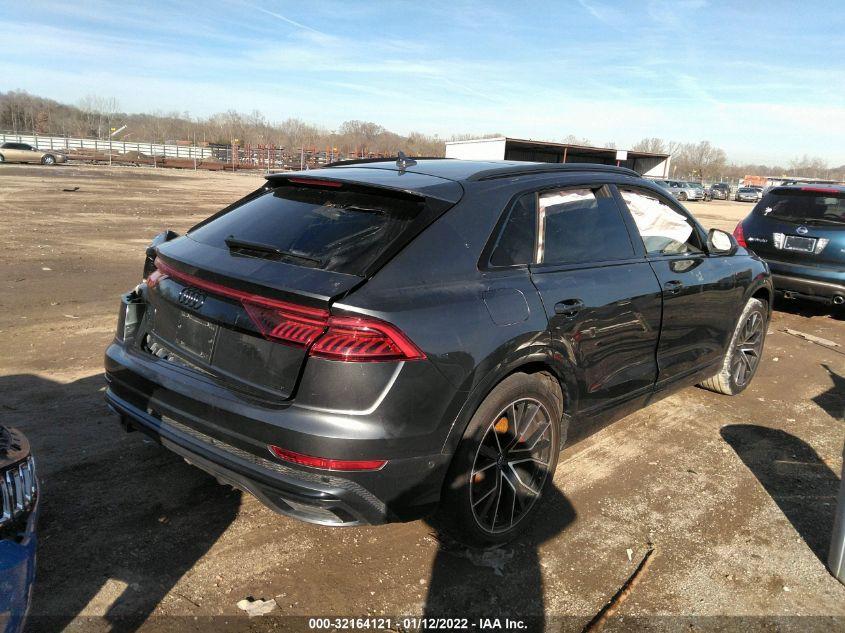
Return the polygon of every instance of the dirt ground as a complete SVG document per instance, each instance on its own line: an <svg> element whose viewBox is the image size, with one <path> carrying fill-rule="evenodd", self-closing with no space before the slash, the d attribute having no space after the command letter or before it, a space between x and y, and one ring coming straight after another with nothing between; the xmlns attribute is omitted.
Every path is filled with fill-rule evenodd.
<svg viewBox="0 0 845 633"><path fill-rule="evenodd" d="M753 386L734 399L691 387L617 423L564 452L555 476L556 493L531 533L511 546L487 551L464 550L425 521L370 528L327 529L275 515L251 497L218 485L213 479L137 434L125 434L103 404L102 355L114 329L119 294L139 282L144 248L150 237L166 227L180 231L260 185L259 175L69 166L51 168L5 165L0 168L0 423L21 427L33 444L43 482L38 571L30 628L43 631L308 629L308 620L277 616L439 615L470 618L475 631L480 617L521 619L528 629L581 630L623 586L650 549L654 551L606 628L658 630L736 628L766 630L845 629L845 588L827 573L825 563L845 440L845 321L816 306L792 303L776 306L762 364ZM732 201L688 205L704 224L731 230L752 206ZM275 599L279 606L268 616L247 620L235 604L246 596ZM840 343L829 348L786 334L787 327Z"/></svg>

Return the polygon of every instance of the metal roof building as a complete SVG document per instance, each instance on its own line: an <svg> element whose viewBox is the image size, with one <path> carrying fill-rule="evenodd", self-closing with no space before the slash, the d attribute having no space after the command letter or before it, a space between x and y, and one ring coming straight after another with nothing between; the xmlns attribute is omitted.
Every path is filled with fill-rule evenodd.
<svg viewBox="0 0 845 633"><path fill-rule="evenodd" d="M630 168L643 175L658 178L668 178L671 154L659 154L627 150L621 150L560 143L502 137L446 142L446 158L478 160L508 160L559 163L588 163L614 165Z"/></svg>

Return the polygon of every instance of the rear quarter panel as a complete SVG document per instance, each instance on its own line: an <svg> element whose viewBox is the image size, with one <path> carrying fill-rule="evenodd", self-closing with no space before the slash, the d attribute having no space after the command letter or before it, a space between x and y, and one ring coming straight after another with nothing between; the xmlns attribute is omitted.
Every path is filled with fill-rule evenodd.
<svg viewBox="0 0 845 633"><path fill-rule="evenodd" d="M426 354L427 360L448 382L451 392L432 395L444 400L443 416L436 423L446 450L454 447L477 404L498 381L520 364L549 358L549 341L545 311L526 267L487 271L479 270L479 257L502 212L513 195L513 187L503 183L466 183L468 190L461 202L430 226L367 283L344 300L336 303L332 309L363 313L384 319L400 327Z"/></svg>

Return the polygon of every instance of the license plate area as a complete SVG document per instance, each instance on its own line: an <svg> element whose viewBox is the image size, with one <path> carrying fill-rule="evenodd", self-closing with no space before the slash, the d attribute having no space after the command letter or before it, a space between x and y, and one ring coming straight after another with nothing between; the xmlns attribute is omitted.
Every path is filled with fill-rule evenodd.
<svg viewBox="0 0 845 633"><path fill-rule="evenodd" d="M813 252L816 245L816 238L811 238L796 236L786 236L783 248L787 250L803 252Z"/></svg>
<svg viewBox="0 0 845 633"><path fill-rule="evenodd" d="M185 312L179 312L177 319L175 331L175 344L207 362L211 361L214 345L218 330L217 325L193 316Z"/></svg>

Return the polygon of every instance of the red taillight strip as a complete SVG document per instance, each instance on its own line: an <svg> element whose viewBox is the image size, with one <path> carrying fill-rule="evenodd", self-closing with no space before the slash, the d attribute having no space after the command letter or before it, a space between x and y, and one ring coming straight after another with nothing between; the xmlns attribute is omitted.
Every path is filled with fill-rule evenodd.
<svg viewBox="0 0 845 633"><path fill-rule="evenodd" d="M327 321L329 314L328 310L294 304L265 297L212 282L177 270L163 262L160 258L156 258L155 263L159 275L153 280L155 273L151 274L148 280L148 285L153 286L162 278L169 277L222 296L263 306L268 308L279 309L304 317L319 319L324 323Z"/></svg>
<svg viewBox="0 0 845 633"><path fill-rule="evenodd" d="M159 258L155 258L156 270L147 278L147 284L151 289L162 280L169 277L186 284L226 297L240 301L251 320L265 338L277 340L283 343L306 348L311 356L350 362L370 362L425 359L425 355L401 330L389 323L370 317L330 316L329 310L298 305L253 294L203 279L177 270L164 262Z"/></svg>
<svg viewBox="0 0 845 633"><path fill-rule="evenodd" d="M280 448L274 445L268 445L268 448L272 454L281 459L286 461L319 469L337 471L372 471L381 470L388 460L343 460L311 456Z"/></svg>

